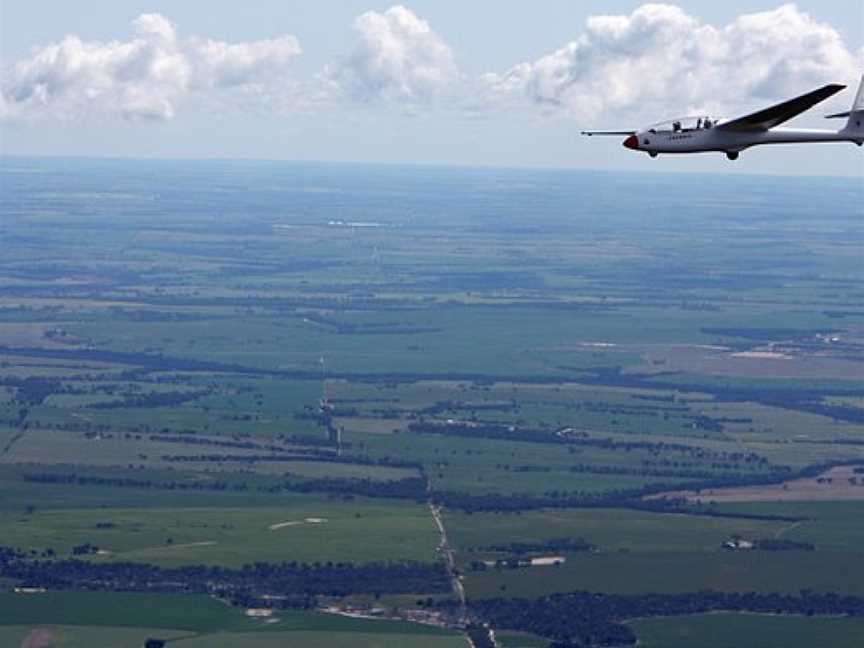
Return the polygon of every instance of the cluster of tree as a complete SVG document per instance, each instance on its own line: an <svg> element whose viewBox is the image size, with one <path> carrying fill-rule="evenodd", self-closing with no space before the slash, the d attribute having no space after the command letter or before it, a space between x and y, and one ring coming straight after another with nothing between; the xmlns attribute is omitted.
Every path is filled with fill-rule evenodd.
<svg viewBox="0 0 864 648"><path fill-rule="evenodd" d="M31 586L53 589L209 593L231 598L238 596L346 596L352 594L372 594L445 593L450 591L449 574L440 563L392 562L356 565L349 563L254 563L237 569L200 565L165 568L143 563L114 562L106 563L75 559L63 560L36 560L28 558L24 553L9 547L0 547L0 576L25 582Z"/></svg>
<svg viewBox="0 0 864 648"><path fill-rule="evenodd" d="M775 538L767 538L765 539L757 539L754 543L754 548L759 550L770 551L815 551L817 547L813 544L808 542L802 542L785 539Z"/></svg>
<svg viewBox="0 0 864 648"><path fill-rule="evenodd" d="M440 332L444 329L433 327L416 326L408 322L351 322L313 313L304 313L304 319L329 328L337 334L363 334L367 335L382 334L411 334Z"/></svg>
<svg viewBox="0 0 864 648"><path fill-rule="evenodd" d="M637 441L624 441L607 438L589 437L583 433L569 428L555 432L540 428L529 428L497 423L478 423L425 421L421 420L409 424L409 431L420 434L435 434L449 436L543 443L562 444L578 447L589 447L617 451L649 451L657 454L678 453L704 461L712 461L719 467L733 467L742 464L753 464L768 468L769 464L765 458L751 452L717 452L698 446L667 442ZM789 468L770 466L772 470L785 471Z"/></svg>
<svg viewBox="0 0 864 648"><path fill-rule="evenodd" d="M159 458L164 462L195 463L202 462L225 463L246 463L251 464L261 462L268 462L273 463L302 461L307 462L322 461L337 462L325 457L314 456L304 453L280 453L276 454L198 454L194 455L164 454Z"/></svg>
<svg viewBox="0 0 864 648"><path fill-rule="evenodd" d="M800 401L796 403L796 409L810 413L828 417L837 420L859 424L864 423L864 409L850 405L834 404L825 403L821 398L820 400Z"/></svg>
<svg viewBox="0 0 864 648"><path fill-rule="evenodd" d="M150 490L175 491L240 492L254 491L264 494L278 494L287 492L302 493L323 493L345 498L357 496L416 500L423 501L427 495L427 481L419 477L394 480L350 479L325 478L292 481L286 480L275 483L252 485L246 482L230 482L216 480L200 481L188 481L141 479L130 477L83 475L72 473L26 473L21 477L26 481L43 484L59 484L69 486L95 486L113 488L132 488Z"/></svg>
<svg viewBox="0 0 864 648"><path fill-rule="evenodd" d="M95 554L99 551L99 547L93 544L85 542L84 544L74 546L71 551L72 555L77 556L90 555Z"/></svg>
<svg viewBox="0 0 864 648"><path fill-rule="evenodd" d="M510 411L517 408L517 404L515 400L501 403L468 403L460 401L446 400L436 402L432 405L417 411L416 414L422 416L437 416L449 412L462 411L466 410L471 411Z"/></svg>
<svg viewBox="0 0 864 648"><path fill-rule="evenodd" d="M352 465L388 467L420 470L421 466L419 463L385 457L375 458L356 455L352 456L338 455L331 453L322 453L317 450L310 450L305 452L293 453L282 452L277 454L254 455L230 454L167 455L162 455L161 459L168 462L239 462L243 463L268 462L292 462L301 461L309 463L334 463Z"/></svg>
<svg viewBox="0 0 864 648"><path fill-rule="evenodd" d="M270 452L284 452L289 451L297 453L307 452L311 454L326 454L333 451L332 444L326 439L318 436L282 434L277 436L273 439L282 444L290 445L290 448L272 443L263 443L250 440L241 440L244 435L238 435L242 438L215 438L211 436L200 436L194 431L189 430L171 434L150 434L147 439L155 442L232 448L239 449L252 449ZM351 448L353 444L342 442L342 449ZM308 449L296 446L308 446L314 449ZM135 439L140 440L141 436L136 434ZM125 438L133 438L127 433Z"/></svg>
<svg viewBox="0 0 864 648"><path fill-rule="evenodd" d="M198 360L187 358L165 356L157 353L131 352L90 349L67 349L8 347L0 346L0 350L5 355L44 358L56 358L68 360L91 361L115 364L131 365L152 370L233 373L270 373L245 367L240 365Z"/></svg>
<svg viewBox="0 0 864 648"><path fill-rule="evenodd" d="M293 313L302 308L303 317L308 317L309 310L338 311L358 310L363 311L402 310L406 308L416 309L416 301L412 298L389 298L383 299L372 296L357 295L321 296L264 296L260 295L231 297L191 295L156 295L148 292L136 294L135 298L136 302L158 305L179 306L209 306L232 307L240 309L264 309L272 311ZM351 286L345 286L346 291Z"/></svg>
<svg viewBox="0 0 864 648"><path fill-rule="evenodd" d="M705 504L698 502L692 502L684 498L657 498L653 499L644 499L638 502L624 503L621 507L657 513L668 513L731 519L760 520L769 521L788 522L792 523L807 521L811 518L803 516L763 513L752 513L740 511L730 511L718 510L713 503Z"/></svg>
<svg viewBox="0 0 864 648"><path fill-rule="evenodd" d="M549 430L539 429L533 429L493 423L482 423L442 422L421 420L409 423L408 430L413 433L420 434L431 434L470 438L495 439L502 440L560 444L566 442L562 437Z"/></svg>
<svg viewBox="0 0 864 648"><path fill-rule="evenodd" d="M712 506L691 503L684 498L663 498L645 499L650 496L676 489L675 484L653 484L639 488L617 489L598 492L552 490L537 494L529 493L492 493L476 494L457 491L438 491L432 493L432 499L436 504L459 509L467 513L484 512L513 512L546 508L623 508L662 513L680 513L714 517L792 521L802 521L800 517L778 515L719 511ZM755 485L777 482L767 476L755 475L749 477L721 476L695 484L693 488L720 488L738 485Z"/></svg>
<svg viewBox="0 0 864 648"><path fill-rule="evenodd" d="M359 410L353 407L335 406L330 403L325 414L318 406L305 405L303 411L296 412L293 416L295 420L316 421L320 424L326 425L330 417L353 417L358 416Z"/></svg>
<svg viewBox="0 0 864 648"><path fill-rule="evenodd" d="M719 611L806 615L839 615L864 616L864 598L804 590L798 595L747 593L727 593L711 591L677 594L609 595L581 591L533 599L504 599L468 600L469 611L478 621L487 623L497 629L527 632L552 639L577 648L586 647L634 645L636 641L635 633L621 621L637 618L707 613ZM426 603L446 610L457 604L448 601L437 603Z"/></svg>
<svg viewBox="0 0 864 648"><path fill-rule="evenodd" d="M148 436L149 441L164 443L171 443L187 445L196 445L231 448L236 449L259 450L270 452L283 452L287 450L283 446L272 444L265 444L246 440L218 439L210 437L204 437L193 435L171 435L153 434ZM303 452L302 449L292 447L290 452ZM320 443L324 440L309 437L309 441L314 441ZM303 445L313 445L306 442L304 437Z"/></svg>
<svg viewBox="0 0 864 648"><path fill-rule="evenodd" d="M699 416L687 417L693 421L692 425L695 428L718 433L722 433L724 430L723 424L719 421L710 417L702 415Z"/></svg>
<svg viewBox="0 0 864 648"><path fill-rule="evenodd" d="M102 410L132 408L145 408L168 407L178 405L210 395L210 390L196 390L194 391L156 392L141 394L126 394L122 400L115 400L90 404L88 408Z"/></svg>
<svg viewBox="0 0 864 648"><path fill-rule="evenodd" d="M673 385L676 390L709 394L717 401L748 401L799 411L805 411L854 422L864 422L864 410L847 406L826 404L824 398L833 394L864 395L864 388L818 389L786 387L746 387L709 382L671 385L661 381L670 374L655 373L649 376L624 373L621 367L572 368L558 367L571 373L554 376L544 375L494 375L478 373L364 373L330 372L329 378L392 384L434 380L472 382L476 384L492 384L499 382L534 384L560 384L566 382L578 382L582 384L669 390ZM22 348L0 346L0 354L11 356L21 356L103 362L135 366L151 370L220 373L273 376L298 380L320 380L320 372L308 370L271 370L234 364L167 356L157 353L142 353L84 349ZM347 308L345 302L339 301L339 308ZM382 304L376 302L376 308L382 308Z"/></svg>
<svg viewBox="0 0 864 648"><path fill-rule="evenodd" d="M249 490L248 484L244 482L229 483L222 481L161 481L149 479L140 479L129 477L116 477L92 475L81 475L74 473L26 473L21 476L24 481L42 484L57 484L71 486L96 486L114 488L131 488L161 490L202 491L214 491L218 492L235 491L241 492Z"/></svg>
<svg viewBox="0 0 864 648"><path fill-rule="evenodd" d="M113 316L125 318L137 322L154 322L209 321L220 318L211 313L188 313L173 311L161 311L113 307L110 309Z"/></svg>
<svg viewBox="0 0 864 648"><path fill-rule="evenodd" d="M666 477L684 479L710 480L717 476L717 471L722 468L717 465L710 465L714 470L705 469L697 470L676 470L645 467L628 467L616 465L576 464L568 467L568 471L572 473L630 476L657 477Z"/></svg>
<svg viewBox="0 0 864 648"><path fill-rule="evenodd" d="M659 457L643 459L640 462L643 467L653 469L675 471L700 471L709 468L713 470L740 471L744 470L755 471L788 471L788 467L771 465L765 457L751 453L724 453L724 459L711 461L711 462L696 460L672 459L664 457Z"/></svg>
<svg viewBox="0 0 864 648"><path fill-rule="evenodd" d="M679 489L681 484L667 483L655 483L638 488L620 489L597 492L549 490L539 494L521 493L495 493L475 494L458 491L439 491L432 494L433 501L438 504L460 509L468 513L479 512L511 512L544 508L624 508L663 513L680 513L715 517L785 521L796 522L807 518L783 515L719 511L711 505L689 502L685 497L648 497ZM781 471L758 474L719 474L710 478L687 484L687 488L696 492L733 487L766 485L780 483L789 479L812 478L835 466L860 464L860 459L811 465L797 471Z"/></svg>
<svg viewBox="0 0 864 648"><path fill-rule="evenodd" d="M409 499L423 502L428 496L427 481L419 477L395 480L347 479L324 478L316 479L310 479L294 482L284 482L281 486L281 490L298 493L324 493L345 498L360 496L378 498ZM259 491L266 490L266 487L259 487Z"/></svg>
<svg viewBox="0 0 864 648"><path fill-rule="evenodd" d="M643 495L651 493L651 489L622 489L599 492L571 491L548 491L539 494L521 493L492 493L476 494L457 491L437 491L432 493L433 503L461 510L469 514L477 512L497 512L504 513L547 508L618 508L623 507L640 509L654 506L640 499ZM666 506L666 511L678 507Z"/></svg>
<svg viewBox="0 0 864 648"><path fill-rule="evenodd" d="M24 378L5 378L0 381L0 385L15 388L15 399L21 403L27 405L37 405L42 403L52 394L61 389L61 383L57 378L47 377L31 376Z"/></svg>
<svg viewBox="0 0 864 648"><path fill-rule="evenodd" d="M283 443L289 444L322 448L334 446L332 441L326 438L308 435L288 434L282 434L275 437L275 439ZM341 446L342 450L353 448L353 443L342 441Z"/></svg>
<svg viewBox="0 0 864 648"><path fill-rule="evenodd" d="M684 384L661 382L664 377L671 377L671 373L655 373L650 376L623 373L622 367L599 367L591 369L585 369L576 381L585 384L635 388L668 390L671 386L680 391L695 392L711 395L716 402L754 402L778 408L814 413L840 420L852 422L864 422L864 413L861 409L843 405L829 405L824 401L827 396L840 394L854 396L864 395L864 387L831 387L826 389L789 387L761 386L744 386L707 381L703 383L693 382ZM750 348L750 345L744 345L742 349Z"/></svg>
<svg viewBox="0 0 864 648"><path fill-rule="evenodd" d="M567 552L585 552L594 550L597 546L580 537L576 538L565 537L535 542L513 542L497 544L471 549L475 551L482 551L504 553L522 556L528 554Z"/></svg>
<svg viewBox="0 0 864 648"><path fill-rule="evenodd" d="M676 395L672 394L665 395L657 394L659 395L645 394L634 394L630 397L637 400L640 400L654 402L660 402L673 403L677 401Z"/></svg>

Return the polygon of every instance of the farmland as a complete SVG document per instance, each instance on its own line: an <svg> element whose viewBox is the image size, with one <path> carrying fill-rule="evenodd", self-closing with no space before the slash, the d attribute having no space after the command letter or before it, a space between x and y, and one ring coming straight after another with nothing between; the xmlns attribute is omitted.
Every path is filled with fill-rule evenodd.
<svg viewBox="0 0 864 648"><path fill-rule="evenodd" d="M50 548L59 555L70 555L73 548L88 542L100 547L93 560L139 561L168 566L192 563L238 566L258 560L272 562L291 561L312 562L321 561L434 560L436 540L432 521L423 506L398 502L338 504L324 500L318 503L304 501L280 508L219 508L216 520L212 508L82 509L37 511L28 517L15 513L0 514L5 542L17 546L27 546L42 551Z"/></svg>
<svg viewBox="0 0 864 648"><path fill-rule="evenodd" d="M74 646L103 645L137 648L147 636L167 639L182 638L184 644L233 647L247 645L268 647L282 645L287 641L311 645L325 645L328 638L335 635L337 645L399 646L408 641L427 648L447 648L461 645L456 635L432 628L394 621L374 621L311 613L284 611L276 617L255 620L212 599L192 597L76 593L72 594L49 594L24 598L3 595L0 611L0 638L10 641L26 638L34 626L45 626L45 631L61 644Z"/></svg>
<svg viewBox="0 0 864 648"><path fill-rule="evenodd" d="M745 597L745 609L798 613L803 607L855 615L854 604L799 598L800 591L863 597L859 488L864 494L864 327L860 183L845 180L709 177L691 186L672 176L272 163L5 159L0 166L4 190L0 202L0 521L4 586L43 585L50 591L27 599L8 593L2 632L20 643L34 627L55 626L59 646L103 640L135 642L146 629L209 633L182 645L277 645L282 631L312 647L326 635L332 644L404 646L418 627L313 615L326 607L464 627L465 617L496 618L493 600L567 596L578 590L633 598L612 604L656 613L640 596L663 595L689 615L688 597L706 589ZM634 631L645 644L712 635L712 615L633 620L601 614L588 620L612 635ZM180 573L200 599L175 608L231 611L230 623L208 626L165 616ZM156 596L134 619L104 629L83 611L102 608L100 596ZM56 590L83 590L76 614L54 613ZM282 620L259 632L242 608L269 607ZM431 647L455 645L465 638L428 631L418 636ZM731 539L765 542L772 549L722 550ZM405 568L412 588L385 580ZM552 556L565 559L558 565L519 564ZM775 592L791 596L780 603L759 599Z"/></svg>
<svg viewBox="0 0 864 648"><path fill-rule="evenodd" d="M864 593L851 565L864 565L848 529L859 519L847 510L822 514L811 504L811 508L761 509L788 517L788 521L686 516L619 510L537 510L514 515L476 513L472 515L454 514L446 521L459 561L468 573L468 593L479 598L507 595L530 598L574 590L627 594L692 591L704 588L727 591L795 592L807 587L858 595ZM721 545L734 536L751 539L772 538L816 542L820 550L808 555L724 550ZM519 543L536 546L528 555L561 555L565 560L561 565L515 569L503 567L477 569L477 562L493 562L512 555L506 544ZM542 548L552 540L579 537L592 545L592 550L573 552ZM806 522L792 522L796 517L807 518Z"/></svg>
<svg viewBox="0 0 864 648"><path fill-rule="evenodd" d="M852 648L864 641L864 626L859 619L822 619L744 615L715 614L682 618L657 619L636 621L632 624L640 637L640 644L650 648L686 648L695 644L707 648L737 648L755 640L761 648L805 648L815 645L828 645L838 648Z"/></svg>

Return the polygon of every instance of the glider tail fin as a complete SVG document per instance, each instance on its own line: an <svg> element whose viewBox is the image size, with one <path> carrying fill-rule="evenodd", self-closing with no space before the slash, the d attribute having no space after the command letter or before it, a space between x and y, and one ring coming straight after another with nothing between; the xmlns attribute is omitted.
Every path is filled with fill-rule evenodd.
<svg viewBox="0 0 864 648"><path fill-rule="evenodd" d="M863 76L857 92L846 126L845 130L854 131L857 133L864 133L864 76Z"/></svg>
<svg viewBox="0 0 864 648"><path fill-rule="evenodd" d="M851 132L864 135L864 76L862 76L853 105L849 111L826 116L829 118L848 118L846 125L842 130L845 132Z"/></svg>
<svg viewBox="0 0 864 648"><path fill-rule="evenodd" d="M861 82L858 89L854 103L853 102L852 112L859 112L864 111L864 76L862 76Z"/></svg>

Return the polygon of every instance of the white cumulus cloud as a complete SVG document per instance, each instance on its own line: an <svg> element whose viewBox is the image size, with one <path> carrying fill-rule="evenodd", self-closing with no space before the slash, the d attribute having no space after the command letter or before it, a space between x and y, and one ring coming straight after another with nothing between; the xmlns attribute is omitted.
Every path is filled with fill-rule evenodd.
<svg viewBox="0 0 864 648"><path fill-rule="evenodd" d="M853 82L860 76L864 55L850 50L835 27L819 22L790 3L774 10L742 15L726 26L717 27L704 23L675 5L646 3L628 15L601 15L589 17L581 34L555 51L536 60L516 65L502 73L489 73L479 79L478 93L487 109L499 109L505 105L534 104L554 114L562 114L583 120L613 117L644 118L651 115L665 115L670 110L709 110L714 112L753 103L782 99L832 81Z"/></svg>
<svg viewBox="0 0 864 648"><path fill-rule="evenodd" d="M354 27L359 37L355 48L347 57L326 69L324 76L339 92L353 99L364 102L381 101L411 105L419 105L433 102L441 92L457 79L458 71L452 49L430 28L429 24L404 7L397 5L382 13L371 11L363 14L355 20Z"/></svg>
<svg viewBox="0 0 864 648"><path fill-rule="evenodd" d="M249 88L265 82L286 81L287 63L301 52L299 42L292 36L242 43L229 43L207 39L178 37L176 26L159 13L143 14L133 21L134 37L125 41L85 41L76 36L68 36L59 42L34 48L29 55L4 68L0 115L7 118L50 117L70 120L95 114L112 113L134 120L165 120L173 118L179 105L190 94L234 88Z"/></svg>
<svg viewBox="0 0 864 648"><path fill-rule="evenodd" d="M35 49L3 68L0 89L0 118L46 117L70 120L94 115L117 114L131 120L168 120L190 97L202 98L210 110L230 105L274 111L349 110L358 103L411 112L429 108L485 117L515 110L528 114L561 116L590 123L634 126L681 112L727 113L764 105L830 82L856 83L864 67L864 49L851 50L835 27L820 22L790 3L768 11L740 15L727 25L713 26L671 4L643 4L627 15L591 15L571 40L537 59L473 77L460 71L453 49L425 20L400 4L381 12L369 11L355 18L356 43L345 55L313 77L298 81L290 73L291 61L301 53L300 42L292 35L254 41L231 43L203 37L183 37L169 20L158 13L143 14L132 22L133 34L127 40L87 41L73 35Z"/></svg>
<svg viewBox="0 0 864 648"><path fill-rule="evenodd" d="M242 43L229 43L211 40L195 41L192 48L196 68L199 72L198 81L205 86L220 87L239 86L282 77L290 60L301 53L299 42L293 35L278 38Z"/></svg>

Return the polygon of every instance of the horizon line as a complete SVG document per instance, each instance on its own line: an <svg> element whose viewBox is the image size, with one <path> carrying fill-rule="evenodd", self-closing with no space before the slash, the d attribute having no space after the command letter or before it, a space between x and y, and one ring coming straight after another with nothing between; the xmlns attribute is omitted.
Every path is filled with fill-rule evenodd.
<svg viewBox="0 0 864 648"><path fill-rule="evenodd" d="M725 171L645 169L625 169L567 166L476 164L433 162L401 161L396 162L356 160L296 159L239 156L233 157L199 157L131 155L99 155L73 154L63 155L7 153L0 151L0 161L15 159L30 160L78 160L116 162L172 162L205 163L236 162L299 165L367 166L388 167L413 167L447 169L462 169L518 171L574 172L578 173L675 175L679 174L712 176L786 178L799 179L803 178L844 180L853 179L864 180L864 168L861 174L853 174L771 173L749 173L745 171Z"/></svg>

